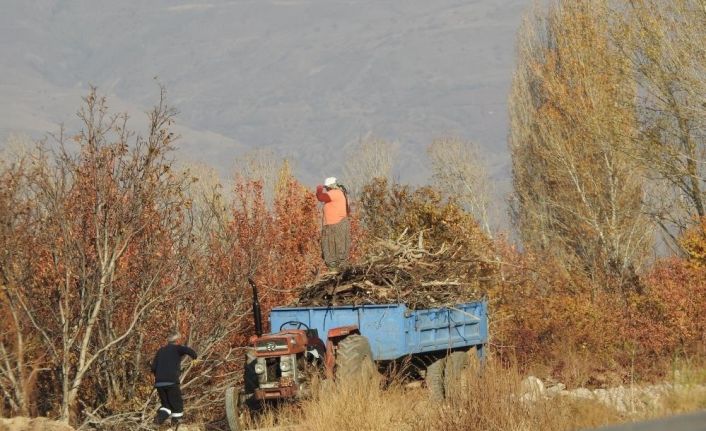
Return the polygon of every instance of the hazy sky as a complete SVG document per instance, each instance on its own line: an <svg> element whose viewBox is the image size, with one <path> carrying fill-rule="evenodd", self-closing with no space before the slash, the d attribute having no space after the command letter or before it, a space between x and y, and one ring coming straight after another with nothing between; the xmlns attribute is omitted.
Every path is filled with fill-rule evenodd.
<svg viewBox="0 0 706 431"><path fill-rule="evenodd" d="M205 162L228 173L236 156L251 148L268 148L293 159L299 176L309 184L339 173L344 156L361 136L371 134L400 143L396 170L403 181L422 182L428 174L425 150L433 138L452 135L476 141L482 146L500 190L506 190L509 176L506 101L513 63L516 29L531 0L243 0L237 1L97 0L2 0L0 23L0 140L17 131L35 137L56 129L58 122L76 127L75 114L90 83L109 96L110 106L139 118L157 98L156 76L166 85L170 101L179 109L180 158Z"/></svg>

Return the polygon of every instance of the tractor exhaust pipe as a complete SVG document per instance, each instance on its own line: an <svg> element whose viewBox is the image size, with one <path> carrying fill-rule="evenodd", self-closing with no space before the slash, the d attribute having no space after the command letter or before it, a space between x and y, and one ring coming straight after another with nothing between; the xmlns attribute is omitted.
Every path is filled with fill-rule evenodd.
<svg viewBox="0 0 706 431"><path fill-rule="evenodd" d="M252 288L253 296L253 313L255 329L256 334L259 338L263 333L262 322L261 309L258 296L257 288L255 283L252 278L248 278L248 282Z"/></svg>

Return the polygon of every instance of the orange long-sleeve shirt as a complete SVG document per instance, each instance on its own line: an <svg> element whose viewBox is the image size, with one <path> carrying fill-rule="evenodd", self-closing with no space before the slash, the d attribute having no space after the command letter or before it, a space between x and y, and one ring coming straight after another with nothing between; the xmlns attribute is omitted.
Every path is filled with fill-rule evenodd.
<svg viewBox="0 0 706 431"><path fill-rule="evenodd" d="M324 223L326 225L330 225L338 223L344 219L347 215L346 197L342 191L338 189L332 189L324 192L323 186L318 186L316 195L318 200L324 203L323 209Z"/></svg>

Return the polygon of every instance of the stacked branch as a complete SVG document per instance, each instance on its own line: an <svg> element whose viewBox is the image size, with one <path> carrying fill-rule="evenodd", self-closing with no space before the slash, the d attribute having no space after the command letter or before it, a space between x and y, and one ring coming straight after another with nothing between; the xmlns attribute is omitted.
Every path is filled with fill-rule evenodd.
<svg viewBox="0 0 706 431"><path fill-rule="evenodd" d="M423 231L416 235L407 235L406 230L397 240L381 240L374 244L366 260L359 264L348 267L336 273L327 273L320 276L313 282L303 287L300 295L293 305L300 306L361 305L372 304L403 303L413 309L441 307L477 299L482 296L483 288L490 280L490 276L480 276L486 263L459 243L443 243L437 247L425 247Z"/></svg>

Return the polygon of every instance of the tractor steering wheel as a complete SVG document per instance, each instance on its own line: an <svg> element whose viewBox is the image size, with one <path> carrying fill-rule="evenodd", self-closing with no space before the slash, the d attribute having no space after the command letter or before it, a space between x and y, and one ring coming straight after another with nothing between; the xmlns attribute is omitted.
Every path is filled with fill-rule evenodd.
<svg viewBox="0 0 706 431"><path fill-rule="evenodd" d="M279 331L282 331L283 329L286 325L291 325L296 327L293 329L300 329L303 327L307 330L311 329L305 323L298 321L288 321L286 322L285 322L280 326Z"/></svg>

